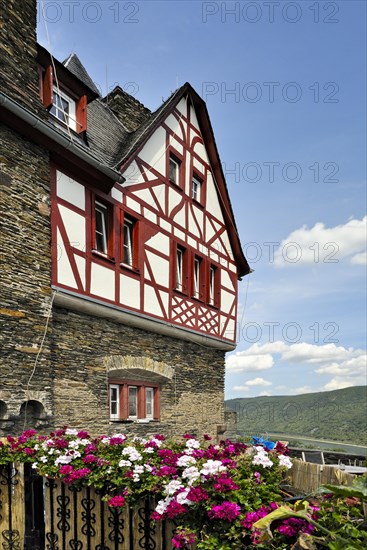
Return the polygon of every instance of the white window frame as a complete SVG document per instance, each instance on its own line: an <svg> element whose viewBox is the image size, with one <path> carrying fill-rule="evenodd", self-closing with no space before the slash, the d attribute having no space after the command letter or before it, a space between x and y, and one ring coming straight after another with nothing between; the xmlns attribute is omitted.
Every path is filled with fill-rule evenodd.
<svg viewBox="0 0 367 550"><path fill-rule="evenodd" d="M108 221L109 209L107 205L103 203L96 200L95 203L95 247L97 251L103 254L108 255ZM101 214L102 226L102 231L97 231L97 213ZM97 242L97 234L101 236L103 243L103 250L98 249Z"/></svg>
<svg viewBox="0 0 367 550"><path fill-rule="evenodd" d="M128 419L138 419L138 404L139 406L138 399L138 394L139 390L138 386L130 385L128 387L128 404L127 402L128 410ZM136 415L131 415L130 412L130 390L132 390L133 389L137 390L136 391L135 401Z"/></svg>
<svg viewBox="0 0 367 550"><path fill-rule="evenodd" d="M214 306L215 304L215 283L216 267L212 265L211 265L209 269L209 305Z"/></svg>
<svg viewBox="0 0 367 550"><path fill-rule="evenodd" d="M54 86L53 89L53 95L52 106L50 112L55 118L61 122L67 125L72 130L76 131L76 123L77 125L76 116L76 103L74 99L73 99L64 92ZM67 102L69 107L68 112L65 112L57 103L57 97Z"/></svg>
<svg viewBox="0 0 367 550"><path fill-rule="evenodd" d="M193 174L192 181L191 196L194 201L200 202L201 198L201 187L202 183L200 179L194 175Z"/></svg>
<svg viewBox="0 0 367 550"><path fill-rule="evenodd" d="M176 282L175 289L182 292L183 290L183 277L184 255L184 251L181 247L177 247L176 254Z"/></svg>
<svg viewBox="0 0 367 550"><path fill-rule="evenodd" d="M169 156L169 181L170 181L176 185L179 186L180 182L179 180L180 168L180 164L173 156ZM171 164L175 166L174 172L174 176L175 177L171 178Z"/></svg>
<svg viewBox="0 0 367 550"><path fill-rule="evenodd" d="M200 277L201 259L195 255L194 260L194 272L193 283L194 281L193 296L194 298L199 299L200 297Z"/></svg>
<svg viewBox="0 0 367 550"><path fill-rule="evenodd" d="M120 418L120 386L116 384L110 384L109 387L109 399L110 419L113 420L119 420ZM112 391L110 390L116 390L117 397L116 400L112 400ZM112 403L116 403L116 408L117 412L116 413L112 413Z"/></svg>
<svg viewBox="0 0 367 550"><path fill-rule="evenodd" d="M133 238L134 238L133 234L135 222L129 218L124 218L123 229L123 264L128 266L133 267L133 260L134 262L133 253Z"/></svg>
<svg viewBox="0 0 367 550"><path fill-rule="evenodd" d="M153 419L154 417L154 388L152 387L145 387L145 391L146 393L145 398L145 402L146 418L149 419ZM148 414L148 394L152 395L151 396L151 400L150 402L151 404L151 413Z"/></svg>

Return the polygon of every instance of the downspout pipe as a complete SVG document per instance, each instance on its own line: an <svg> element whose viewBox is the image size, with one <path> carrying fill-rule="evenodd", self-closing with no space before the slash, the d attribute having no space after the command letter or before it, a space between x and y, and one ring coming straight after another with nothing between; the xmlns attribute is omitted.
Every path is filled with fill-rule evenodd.
<svg viewBox="0 0 367 550"><path fill-rule="evenodd" d="M0 107L4 108L9 112L17 117L25 123L38 131L42 134L73 154L77 157L91 166L114 182L123 183L125 179L120 172L109 167L101 162L86 151L80 145L58 131L2 92L0 92Z"/></svg>

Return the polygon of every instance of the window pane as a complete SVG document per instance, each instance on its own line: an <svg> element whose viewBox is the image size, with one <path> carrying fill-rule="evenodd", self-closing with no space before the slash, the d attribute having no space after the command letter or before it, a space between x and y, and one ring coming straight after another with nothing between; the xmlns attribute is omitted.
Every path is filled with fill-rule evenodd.
<svg viewBox="0 0 367 550"><path fill-rule="evenodd" d="M194 262L194 297L198 298L200 293L200 259L195 257Z"/></svg>
<svg viewBox="0 0 367 550"><path fill-rule="evenodd" d="M200 193L201 181L194 177L192 179L192 198L197 201L200 201Z"/></svg>
<svg viewBox="0 0 367 550"><path fill-rule="evenodd" d="M119 386L115 385L114 386L110 386L110 417L115 419L119 418Z"/></svg>
<svg viewBox="0 0 367 550"><path fill-rule="evenodd" d="M214 292L215 274L215 268L211 266L210 269L210 291L209 302L212 306L214 303Z"/></svg>
<svg viewBox="0 0 367 550"><path fill-rule="evenodd" d="M123 246L123 263L132 266L133 264L133 226L134 224L132 220L125 219L124 224L124 233L123 237L124 241Z"/></svg>
<svg viewBox="0 0 367 550"><path fill-rule="evenodd" d="M95 218L96 228L95 233L96 249L102 253L107 254L107 238L108 216L108 211L107 206L101 203L95 202Z"/></svg>
<svg viewBox="0 0 367 550"><path fill-rule="evenodd" d="M154 399L154 389L152 388L146 388L146 416L147 418L151 418L153 417Z"/></svg>
<svg viewBox="0 0 367 550"><path fill-rule="evenodd" d="M179 164L172 158L170 158L169 161L169 177L170 181L176 184L178 184L178 174Z"/></svg>
<svg viewBox="0 0 367 550"><path fill-rule="evenodd" d="M176 261L176 289L178 290L182 290L183 286L183 256L183 250L179 248L177 248Z"/></svg>
<svg viewBox="0 0 367 550"><path fill-rule="evenodd" d="M133 386L129 386L129 417L137 417L137 387Z"/></svg>

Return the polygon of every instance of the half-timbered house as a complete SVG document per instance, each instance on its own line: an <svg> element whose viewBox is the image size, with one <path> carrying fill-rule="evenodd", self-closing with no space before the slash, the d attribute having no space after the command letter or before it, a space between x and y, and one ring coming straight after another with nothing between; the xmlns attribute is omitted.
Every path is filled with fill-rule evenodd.
<svg viewBox="0 0 367 550"><path fill-rule="evenodd" d="M0 189L2 209L2 238L1 315L3 322L0 403L0 427L4 433L19 430L25 426L47 427L65 424L97 432L120 431L175 433L185 431L220 433L224 430L224 353L236 347L237 281L250 270L242 251L206 105L188 82L177 90L153 113L118 86L103 99L76 54L61 63L35 41L36 1L26 0L20 25L13 3L7 0L3 27L0 105L1 128Z"/></svg>

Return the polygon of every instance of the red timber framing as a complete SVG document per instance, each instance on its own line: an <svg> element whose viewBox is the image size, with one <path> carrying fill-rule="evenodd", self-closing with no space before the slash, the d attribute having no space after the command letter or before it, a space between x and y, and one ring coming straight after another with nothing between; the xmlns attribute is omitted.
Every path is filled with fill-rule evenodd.
<svg viewBox="0 0 367 550"><path fill-rule="evenodd" d="M74 201L72 192L67 198L62 187L57 191L56 178L56 166L52 166L52 245L53 261L52 280L55 287L111 305L122 310L233 344L236 336L237 294L237 279L250 271L240 248L228 197L209 123L198 100L194 100L192 93L188 93L177 100L155 127L159 134L151 133L136 149L122 169L122 174L126 180L124 184L116 183L109 194L99 191L60 166L58 170L75 181L76 192L85 197ZM71 243L74 219L85 234L82 247ZM105 251L101 233L103 213L105 213ZM200 187L194 197L192 183L194 177ZM65 255L62 262L56 258L61 251ZM155 161L150 161L154 147L156 151Z"/></svg>

